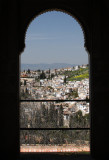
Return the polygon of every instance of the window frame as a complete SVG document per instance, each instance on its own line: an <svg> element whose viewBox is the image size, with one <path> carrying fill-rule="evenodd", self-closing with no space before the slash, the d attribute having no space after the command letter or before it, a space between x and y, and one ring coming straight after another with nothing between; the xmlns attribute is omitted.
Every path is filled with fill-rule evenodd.
<svg viewBox="0 0 109 160"><path fill-rule="evenodd" d="M38 157L43 157L43 155L45 156L46 154L47 158L50 156L50 158L54 158L53 157L58 155L56 154L58 153L48 153L50 154L46 153L41 154L43 153L41 153L37 154L39 153L29 152L27 153L20 153L21 157L25 157L28 156L37 158ZM91 100L91 96L89 100L63 100L66 101L84 101L89 102L89 106L90 122L90 128L82 128L82 130L88 130L86 129L90 130L90 142L91 140L91 108L90 110L91 106L90 108L91 102L90 104ZM58 10L63 12L68 13L73 17L78 21L78 18L75 18L78 16L74 16L75 14L73 15L72 13L70 14L71 13L66 11L68 10L64 9L56 9L52 8L54 9L50 8L52 9L48 9L48 11L53 10ZM91 87L90 72L90 57L89 58L89 95L92 95L90 94L91 92ZM78 154L77 152L76 156L80 156L80 155L84 157L85 158L89 158L91 154L91 141L90 143L90 154L88 155L83 154L85 153L81 154ZM68 157L72 159L72 157L75 157L75 154L74 153L70 153L70 155L68 155L64 153L63 154L63 155ZM84 38L86 38L86 33L83 29L83 27L80 22L79 20L79 23L82 29L84 34ZM71 129L75 130L79 130L80 129L81 131L81 128L71 128ZM41 14L47 11L47 9L46 9L43 11L38 13ZM63 130L70 130L70 128L66 128ZM37 101L46 101L44 100L34 100ZM20 100L19 104L20 102L24 102L24 100ZM25 130L25 128L21 128L21 130ZM87 48L86 50L88 51L87 55L89 53L89 52ZM53 100L48 100L51 101L55 101ZM44 130L44 128L39 128L42 129ZM85 41L85 45L86 47L86 43ZM49 129L51 128L47 128L47 130ZM59 157L61 156L59 155L57 156ZM35 129L38 130L38 128ZM62 100L57 100L60 101ZM56 127L55 129L57 130ZM32 130L31 128L30 130ZM36 15L35 16L36 18ZM89 56L91 55L88 55ZM53 129L54 131L54 128Z"/></svg>

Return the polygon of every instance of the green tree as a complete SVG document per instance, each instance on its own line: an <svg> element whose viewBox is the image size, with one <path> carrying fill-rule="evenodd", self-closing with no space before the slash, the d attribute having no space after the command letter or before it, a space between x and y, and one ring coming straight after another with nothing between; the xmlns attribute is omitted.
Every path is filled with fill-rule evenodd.
<svg viewBox="0 0 109 160"><path fill-rule="evenodd" d="M42 69L42 73L40 75L40 79L45 79L46 77L46 76L43 70Z"/></svg>
<svg viewBox="0 0 109 160"><path fill-rule="evenodd" d="M37 72L40 72L40 69L38 69Z"/></svg>
<svg viewBox="0 0 109 160"><path fill-rule="evenodd" d="M50 72L51 72L49 68L49 74L50 76Z"/></svg>
<svg viewBox="0 0 109 160"><path fill-rule="evenodd" d="M53 116L55 126L53 127L58 127L57 122L58 124L58 111L59 110L55 109L54 116L54 118Z"/></svg>
<svg viewBox="0 0 109 160"><path fill-rule="evenodd" d="M26 84L26 80L24 80L24 87Z"/></svg>
<svg viewBox="0 0 109 160"><path fill-rule="evenodd" d="M80 109L79 111L70 116L69 125L71 128L74 127L89 127L90 123L89 114L85 114L83 117L82 112Z"/></svg>
<svg viewBox="0 0 109 160"><path fill-rule="evenodd" d="M54 125L54 121L53 116L54 118L54 113L55 109L54 108L54 104L50 104L50 107L48 117L49 123L52 128Z"/></svg>
<svg viewBox="0 0 109 160"><path fill-rule="evenodd" d="M78 90L77 89L72 91L72 95L74 98L78 97Z"/></svg>
<svg viewBox="0 0 109 160"><path fill-rule="evenodd" d="M64 82L66 85L66 77L65 75Z"/></svg>
<svg viewBox="0 0 109 160"><path fill-rule="evenodd" d="M63 109L62 105L60 105L58 119L59 117L59 127L63 127Z"/></svg>
<svg viewBox="0 0 109 160"><path fill-rule="evenodd" d="M35 120L35 124L36 128L41 128L42 126L41 127L42 123L41 116L41 111L39 110L37 110Z"/></svg>
<svg viewBox="0 0 109 160"><path fill-rule="evenodd" d="M46 108L44 104L41 105L41 109L42 121L42 127L49 127L48 114L48 108Z"/></svg>
<svg viewBox="0 0 109 160"><path fill-rule="evenodd" d="M54 76L53 72L51 75L51 81Z"/></svg>
<svg viewBox="0 0 109 160"><path fill-rule="evenodd" d="M30 74L30 69L27 70L28 74Z"/></svg>

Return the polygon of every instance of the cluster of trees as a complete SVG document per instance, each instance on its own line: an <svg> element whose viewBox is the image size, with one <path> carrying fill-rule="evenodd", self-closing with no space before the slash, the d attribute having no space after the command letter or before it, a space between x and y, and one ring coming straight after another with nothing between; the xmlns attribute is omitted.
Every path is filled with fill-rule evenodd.
<svg viewBox="0 0 109 160"><path fill-rule="evenodd" d="M58 127L56 128L61 127L63 127L63 108L61 104L57 109L53 103L50 103L50 104L49 108L43 104L41 104L40 109L36 108L32 108L30 112L25 113L25 109L26 107L27 109L30 108L29 106L27 107L27 103L25 107L25 104L22 104L20 114L20 123L21 127L32 128L47 128L51 127L53 128Z"/></svg>
<svg viewBox="0 0 109 160"><path fill-rule="evenodd" d="M63 106L61 105L57 107L52 103L51 102L48 108L44 103L40 103L40 106L34 106L32 102L30 103L23 103L20 108L21 109L20 114L20 124L21 128L62 128L64 127L63 112ZM85 141L89 141L89 131L85 130L86 131L74 130L39 130L35 131L21 131L20 138L21 144L40 144L44 145L48 144L55 145L53 144L59 145L66 144L70 144L74 143L78 145L78 143L83 144L81 143L85 143ZM89 114L87 114L83 116L81 111L79 111L70 116L69 123L69 127L73 128L89 127ZM26 112L25 114L25 110L26 108Z"/></svg>
<svg viewBox="0 0 109 160"><path fill-rule="evenodd" d="M79 131L73 130L75 131L67 130L40 130L42 131L39 130L35 131L21 131L20 136L20 142L21 146L23 144L30 144L30 145L32 144L37 145L35 144L48 145L58 145L67 144L65 145L69 144L82 145L87 143L85 142L89 142L89 131L85 130L86 131Z"/></svg>
<svg viewBox="0 0 109 160"><path fill-rule="evenodd" d="M45 107L44 103L41 107L41 109L36 112L35 122L35 126L39 128L46 128L53 127L51 128L55 127L53 128L57 127L55 128L59 127L63 127L63 107L61 106L60 105L59 109L56 109L54 105L55 104L50 104L50 108L49 109Z"/></svg>
<svg viewBox="0 0 109 160"><path fill-rule="evenodd" d="M39 79L50 79L53 80L51 79L55 76L52 72L51 75L49 71L47 74L46 74L42 69L42 72L39 77Z"/></svg>
<svg viewBox="0 0 109 160"><path fill-rule="evenodd" d="M24 104L26 103L21 104L20 111L20 126L23 128L64 128L67 126L64 126L64 121L68 121L70 129L71 128L77 128L86 127L86 128L90 127L90 119L89 114L87 114L83 115L81 110L78 111L74 113L69 115L69 119L65 120L64 119L63 111L63 107L64 106L60 105L57 107L55 107L54 103L49 103L49 106L46 105L42 103L39 103L39 108L38 106L34 107L33 103L31 102L33 106L28 105L30 104ZM25 111L26 108L26 113Z"/></svg>
<svg viewBox="0 0 109 160"><path fill-rule="evenodd" d="M29 99L27 100L31 99L32 101L33 98L31 94L29 92L26 86L25 88L25 92L23 88L20 92L20 99L23 100Z"/></svg>
<svg viewBox="0 0 109 160"><path fill-rule="evenodd" d="M78 97L78 90L76 89L72 91L69 93L65 93L68 95L68 99L70 99Z"/></svg>
<svg viewBox="0 0 109 160"><path fill-rule="evenodd" d="M90 126L90 120L89 113L84 115L84 117L81 110L79 110L79 111L70 116L69 125L70 128L82 128L80 127L89 128Z"/></svg>

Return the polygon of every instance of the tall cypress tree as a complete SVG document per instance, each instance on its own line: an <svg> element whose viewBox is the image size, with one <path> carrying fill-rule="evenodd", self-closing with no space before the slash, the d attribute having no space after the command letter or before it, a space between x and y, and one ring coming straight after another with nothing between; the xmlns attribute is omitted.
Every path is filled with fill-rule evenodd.
<svg viewBox="0 0 109 160"><path fill-rule="evenodd" d="M49 122L52 127L54 126L54 104L50 104L49 115Z"/></svg>
<svg viewBox="0 0 109 160"><path fill-rule="evenodd" d="M62 104L59 109L59 117L58 115L59 119L59 127L63 127L63 109Z"/></svg>
<svg viewBox="0 0 109 160"><path fill-rule="evenodd" d="M65 75L64 82L66 85L66 77Z"/></svg>
<svg viewBox="0 0 109 160"><path fill-rule="evenodd" d="M41 113L38 109L36 113L35 124L36 128L38 128L39 126L39 129L42 125L41 117Z"/></svg>
<svg viewBox="0 0 109 160"><path fill-rule="evenodd" d="M43 70L42 69L42 73L40 75L40 79L45 79L46 77L46 76Z"/></svg>

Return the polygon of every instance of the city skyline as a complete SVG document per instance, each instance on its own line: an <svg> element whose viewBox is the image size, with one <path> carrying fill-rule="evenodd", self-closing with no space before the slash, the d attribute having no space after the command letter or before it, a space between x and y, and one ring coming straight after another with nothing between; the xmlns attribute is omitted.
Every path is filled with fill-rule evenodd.
<svg viewBox="0 0 109 160"><path fill-rule="evenodd" d="M26 48L25 46L24 53L23 51L20 58L21 60L21 64L31 64L48 63L46 64L58 63L79 64L79 65L84 64L88 64L88 54L85 49L84 46L84 37L83 32L78 22L72 17L65 13L58 11L50 11L52 12L47 12L37 17L32 21L27 30L25 40Z"/></svg>

